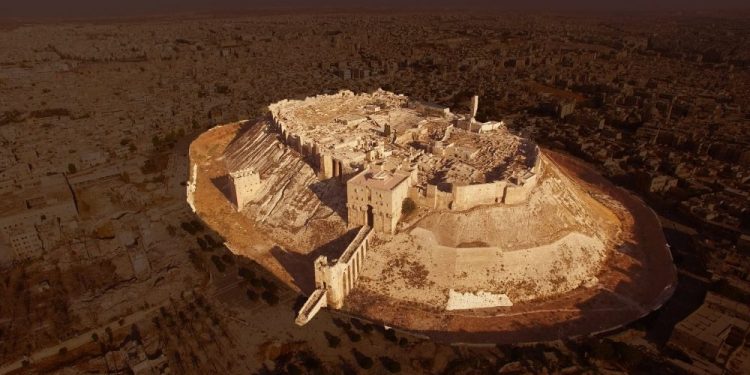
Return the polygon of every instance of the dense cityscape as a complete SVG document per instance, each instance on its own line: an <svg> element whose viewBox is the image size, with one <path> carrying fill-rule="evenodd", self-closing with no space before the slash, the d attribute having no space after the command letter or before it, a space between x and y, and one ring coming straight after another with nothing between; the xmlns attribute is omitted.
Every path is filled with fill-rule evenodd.
<svg viewBox="0 0 750 375"><path fill-rule="evenodd" d="M750 372L750 126L750 21L741 15L687 14L579 17L569 15L379 13L269 14L228 17L158 18L108 22L0 23L0 270L0 373L364 373L645 373L740 374ZM217 125L268 116L269 103L339 92L373 93L378 88L468 113L473 95L479 97L477 121L502 120L509 130L535 141L541 148L581 158L612 182L634 193L653 209L661 223L679 276L676 290L665 306L634 322L609 332L536 343L467 345L432 340L335 311L324 311L302 328L293 322L304 298L250 258L234 254L186 203L190 143L200 134Z"/></svg>

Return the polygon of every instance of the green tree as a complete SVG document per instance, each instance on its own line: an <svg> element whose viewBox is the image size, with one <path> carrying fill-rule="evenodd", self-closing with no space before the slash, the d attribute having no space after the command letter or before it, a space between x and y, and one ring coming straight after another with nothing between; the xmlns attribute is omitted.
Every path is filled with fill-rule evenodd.
<svg viewBox="0 0 750 375"><path fill-rule="evenodd" d="M400 363L394 360L389 357L384 356L379 358L380 361L384 368L390 372L391 373L398 373L401 371L401 367Z"/></svg>
<svg viewBox="0 0 750 375"><path fill-rule="evenodd" d="M416 210L417 206L415 202L410 198L409 199L408 197L403 200L402 205L402 214L403 216L407 216L409 215Z"/></svg>
<svg viewBox="0 0 750 375"><path fill-rule="evenodd" d="M224 263L220 257L216 255L214 255L210 258L219 272L223 273L226 271L226 267Z"/></svg>
<svg viewBox="0 0 750 375"><path fill-rule="evenodd" d="M238 270L238 275L243 278L247 280L252 280L255 276L255 275L253 271L245 267L240 267Z"/></svg>
<svg viewBox="0 0 750 375"><path fill-rule="evenodd" d="M329 347L334 348L338 347L340 345L341 339L334 335L326 331L324 331L324 335L328 342Z"/></svg>
<svg viewBox="0 0 750 375"><path fill-rule="evenodd" d="M357 363L360 367L364 369L371 369L374 363L372 359L368 356L363 353L359 352L356 348L352 348L352 353Z"/></svg>
<svg viewBox="0 0 750 375"><path fill-rule="evenodd" d="M261 298L265 301L271 306L275 306L279 302L279 298L276 294L269 291L265 291L261 294Z"/></svg>
<svg viewBox="0 0 750 375"><path fill-rule="evenodd" d="M258 300L258 294L254 291L250 289L249 288L246 292L247 297L249 300L254 302Z"/></svg>

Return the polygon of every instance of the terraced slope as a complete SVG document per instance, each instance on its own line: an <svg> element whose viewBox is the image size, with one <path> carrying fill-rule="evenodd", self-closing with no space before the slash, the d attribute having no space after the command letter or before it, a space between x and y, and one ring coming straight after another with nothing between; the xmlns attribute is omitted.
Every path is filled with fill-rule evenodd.
<svg viewBox="0 0 750 375"><path fill-rule="evenodd" d="M243 208L243 213L271 232L286 248L300 252L306 252L339 237L344 232L346 224L342 217L345 211L345 189L334 181L319 181L315 172L305 160L296 152L284 146L277 138L277 134L265 131L263 122L242 130L227 147L224 154L225 161L228 170L235 170L247 167L252 167L261 174L262 188L255 200Z"/></svg>

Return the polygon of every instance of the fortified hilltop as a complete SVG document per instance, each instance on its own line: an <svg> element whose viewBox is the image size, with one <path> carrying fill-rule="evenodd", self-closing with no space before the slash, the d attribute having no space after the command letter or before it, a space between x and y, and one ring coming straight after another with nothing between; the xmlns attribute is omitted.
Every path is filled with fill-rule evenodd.
<svg viewBox="0 0 750 375"><path fill-rule="evenodd" d="M502 121L479 122L475 118L479 98L473 97L469 113L455 114L450 109L413 100L403 96L380 90L356 95L350 91L270 104L267 118L216 127L203 134L191 144L191 178L188 184L188 201L205 222L224 237L229 248L260 263L293 288L309 296L295 321L306 325L321 308L337 309L377 322L448 341L539 341L609 329L633 320L660 306L671 294L677 277L656 216L638 199L608 183L580 162L556 153L542 151L536 144L508 130Z"/></svg>

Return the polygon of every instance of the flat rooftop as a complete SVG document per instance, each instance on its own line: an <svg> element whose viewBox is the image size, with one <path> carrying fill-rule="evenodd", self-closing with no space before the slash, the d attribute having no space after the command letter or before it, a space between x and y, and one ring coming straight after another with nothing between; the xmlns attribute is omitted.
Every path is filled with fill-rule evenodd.
<svg viewBox="0 0 750 375"><path fill-rule="evenodd" d="M410 177L408 174L402 173L393 173L386 171L375 171L368 169L349 180L349 183L357 185L369 187L378 190L390 191L404 181Z"/></svg>

